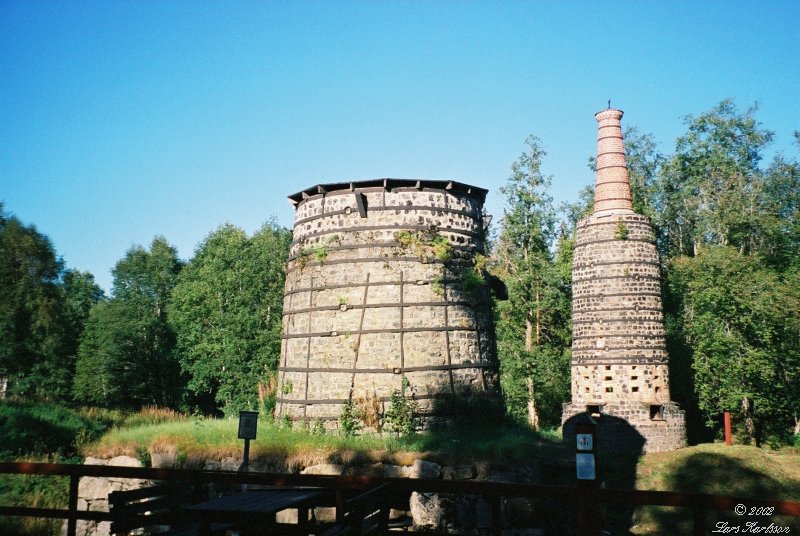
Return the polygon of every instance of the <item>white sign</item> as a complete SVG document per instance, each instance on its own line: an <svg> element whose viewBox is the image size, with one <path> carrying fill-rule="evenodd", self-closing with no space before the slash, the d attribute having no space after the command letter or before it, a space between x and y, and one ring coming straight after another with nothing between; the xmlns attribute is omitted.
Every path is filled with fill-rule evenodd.
<svg viewBox="0 0 800 536"><path fill-rule="evenodd" d="M576 467L577 479L582 480L595 480L595 458L594 454L578 453L576 456Z"/></svg>
<svg viewBox="0 0 800 536"><path fill-rule="evenodd" d="M591 434L576 434L577 450L582 451L592 451L592 443L593 443Z"/></svg>

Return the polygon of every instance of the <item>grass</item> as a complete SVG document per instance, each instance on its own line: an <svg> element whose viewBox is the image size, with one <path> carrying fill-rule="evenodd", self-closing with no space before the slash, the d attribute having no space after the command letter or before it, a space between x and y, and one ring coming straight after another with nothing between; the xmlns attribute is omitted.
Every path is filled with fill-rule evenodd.
<svg viewBox="0 0 800 536"><path fill-rule="evenodd" d="M642 458L637 467L636 488L643 489L726 495L747 498L784 500L800 500L800 451L791 447L776 451L741 445L728 446L718 443L695 446L671 452L650 454ZM691 513L684 509L656 507L649 506L638 509L633 517L632 534L691 534ZM743 531L749 521L760 526L767 526L771 523L792 529L792 533L800 532L800 518L737 516L731 512L708 512L707 519L709 533L716 528L716 523L728 522L730 527L740 525Z"/></svg>
<svg viewBox="0 0 800 536"><path fill-rule="evenodd" d="M173 411L147 407L135 413L95 408L69 408L58 405L9 400L5 400L0 403L0 461L68 463L82 463L81 451L89 444L96 441L108 431L118 427L152 426L156 423L169 421L178 422L187 418ZM68 478L19 475L3 475L0 479L0 506L26 506L63 509L67 507ZM47 536L59 534L64 520L6 516L0 518L0 534L7 535Z"/></svg>
<svg viewBox="0 0 800 536"><path fill-rule="evenodd" d="M255 470L292 471L319 463L359 464L381 462L407 466L420 458L451 465L476 462L509 467L515 472L539 463L539 481L548 484L574 484L574 470L569 465L575 449L562 444L558 429L537 433L499 417L489 406L468 405L450 409L465 418L446 430L398 437L372 434L350 437L307 429L293 429L268 419L259 422L258 438L251 443L251 459ZM237 438L238 421L234 418L212 419L199 418L151 407L135 414L97 409L67 409L51 405L0 402L0 444L5 446L5 459L80 463L82 459L68 455L90 455L107 458L123 454L145 459L151 454L166 453L174 455L180 467L201 467L206 461L240 457L243 442ZM614 456L601 456L599 464L609 487L634 487L638 489L692 492L750 497L800 500L800 448L787 448L777 451L739 445L706 444L666 453L649 454L637 460ZM691 513L686 510L643 506L636 510L608 509L606 516L616 535L690 534ZM4 476L0 481L0 504L64 508L67 479L55 477ZM0 520L0 534L57 535L62 522L8 517ZM709 534L717 522L742 523L749 521L790 527L800 533L800 520L780 518L744 518L725 512L708 512Z"/></svg>
<svg viewBox="0 0 800 536"><path fill-rule="evenodd" d="M62 456L72 455L85 443L102 435L108 428L110 423L106 420L76 410L50 404L14 402L2 402L0 406L0 457L6 459L29 454L56 454Z"/></svg>
<svg viewBox="0 0 800 536"><path fill-rule="evenodd" d="M316 433L313 426L302 429L293 428L273 419L260 419L257 439L251 442L250 453L255 464L284 470L322 463L384 462L409 466L416 459L425 459L454 464L480 461L504 465L529 463L532 458L563 458L565 452L572 452L561 445L559 432L551 431L544 433L535 432L505 418L500 407L492 401L477 398L458 402L452 401L438 409L461 416L447 429L420 434L392 435L366 434L349 437L334 433ZM240 456L243 442L237 438L237 418L212 419L193 418L131 427L116 428L83 450L85 454L106 458L117 455L142 456L142 452L174 454L187 467L206 461Z"/></svg>
<svg viewBox="0 0 800 536"><path fill-rule="evenodd" d="M4 475L0 480L0 503L4 506L26 506L63 509L67 507L69 479L64 477L26 476L20 475ZM0 534L11 535L42 536L58 535L64 520L6 516L0 516ZM52 461L54 460L31 458L25 461Z"/></svg>
<svg viewBox="0 0 800 536"><path fill-rule="evenodd" d="M741 445L727 446L721 443L705 444L670 452L651 454L642 458L637 471L637 488L642 489L667 489L676 491L731 495L760 498L800 500L800 454L797 449L787 448L777 451Z"/></svg>
<svg viewBox="0 0 800 536"><path fill-rule="evenodd" d="M420 458L454 462L503 460L507 462L521 462L529 458L532 451L547 448L548 442L539 434L514 427L500 428L490 434L478 429L462 429L426 434L416 434L397 437L386 435L368 434L352 437L335 434L315 434L308 430L294 430L270 420L261 420L259 424L258 436L251 444L251 459L269 465L284 459L288 469L320 463L351 463L359 461L409 464ZM237 420L233 418L217 419L195 419L114 429L97 441L84 449L84 454L106 458L119 455L140 456L142 452L173 454L190 465L207 459L218 460L241 455L243 441L237 439Z"/></svg>

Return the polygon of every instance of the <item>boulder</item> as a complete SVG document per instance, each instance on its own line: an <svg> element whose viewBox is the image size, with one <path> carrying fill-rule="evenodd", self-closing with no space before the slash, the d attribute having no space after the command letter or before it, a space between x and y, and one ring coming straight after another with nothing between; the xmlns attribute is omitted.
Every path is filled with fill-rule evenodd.
<svg viewBox="0 0 800 536"><path fill-rule="evenodd" d="M441 475L441 466L433 462L421 460L416 460L412 466L404 468L403 475L408 478L429 479L438 479Z"/></svg>
<svg viewBox="0 0 800 536"><path fill-rule="evenodd" d="M395 478L401 478L406 476L405 474L404 467L396 465L383 463L382 466L382 476L386 477Z"/></svg>
<svg viewBox="0 0 800 536"><path fill-rule="evenodd" d="M108 495L111 490L110 482L106 478L90 477L84 477L80 479L78 493L79 497L85 500L90 501L101 499L106 500Z"/></svg>
<svg viewBox="0 0 800 536"><path fill-rule="evenodd" d="M138 459L128 456L117 456L108 461L107 465L112 466L135 467L142 467L141 463Z"/></svg>
<svg viewBox="0 0 800 536"><path fill-rule="evenodd" d="M222 459L220 465L220 469L224 471L239 471L241 466L243 462L242 459L237 458L233 457L227 457Z"/></svg>
<svg viewBox="0 0 800 536"><path fill-rule="evenodd" d="M177 457L176 452L154 452L150 454L151 460L151 466L154 468L172 468L176 466L176 461Z"/></svg>
<svg viewBox="0 0 800 536"><path fill-rule="evenodd" d="M470 464L460 464L462 465L450 466L446 466L442 468L442 475L445 480L470 480L475 478L477 474L477 471L474 465Z"/></svg>
<svg viewBox="0 0 800 536"><path fill-rule="evenodd" d="M334 475L338 476L343 474L346 466L338 464L319 464L307 467L301 471L301 474L320 475Z"/></svg>

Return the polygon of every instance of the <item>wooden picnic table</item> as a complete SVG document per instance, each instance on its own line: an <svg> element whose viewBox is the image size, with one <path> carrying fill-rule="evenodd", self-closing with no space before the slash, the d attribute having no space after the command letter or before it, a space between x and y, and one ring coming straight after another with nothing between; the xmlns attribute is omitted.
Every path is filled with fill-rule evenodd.
<svg viewBox="0 0 800 536"><path fill-rule="evenodd" d="M183 507L183 515L197 518L201 525L200 535L211 533L211 524L223 522L232 524L248 531L274 534L276 528L281 528L280 534L308 534L308 509L318 506L330 506L335 504L333 490L322 488L272 487L267 489L258 489L217 498L197 504ZM288 509L298 509L298 524L279 524L276 520L276 513Z"/></svg>

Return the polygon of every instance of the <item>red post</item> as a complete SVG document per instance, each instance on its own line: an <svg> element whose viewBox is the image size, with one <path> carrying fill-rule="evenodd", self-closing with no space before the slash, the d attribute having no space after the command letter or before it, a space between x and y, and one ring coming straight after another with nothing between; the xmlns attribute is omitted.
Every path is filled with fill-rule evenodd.
<svg viewBox="0 0 800 536"><path fill-rule="evenodd" d="M732 445L732 435L731 420L731 416L730 411L725 411L724 414L725 439L725 443L729 446Z"/></svg>

